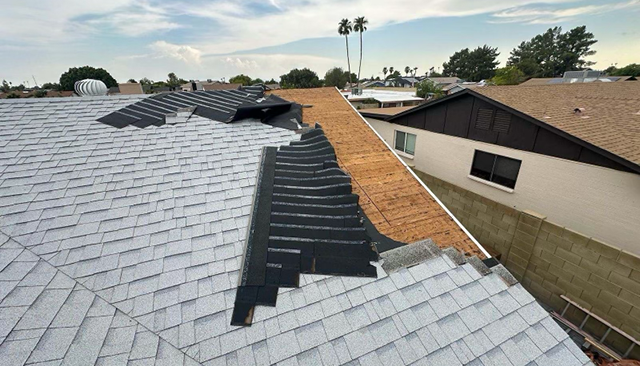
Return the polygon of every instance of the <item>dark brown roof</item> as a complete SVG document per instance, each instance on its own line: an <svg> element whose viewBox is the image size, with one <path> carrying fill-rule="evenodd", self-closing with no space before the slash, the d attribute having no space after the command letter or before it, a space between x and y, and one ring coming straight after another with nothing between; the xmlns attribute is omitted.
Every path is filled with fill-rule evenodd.
<svg viewBox="0 0 640 366"><path fill-rule="evenodd" d="M474 89L473 92L489 98L569 134L579 139L635 164L640 166L640 83L634 82L623 83L596 83L526 86L492 86ZM577 108L584 108L584 112L577 114L573 111Z"/></svg>

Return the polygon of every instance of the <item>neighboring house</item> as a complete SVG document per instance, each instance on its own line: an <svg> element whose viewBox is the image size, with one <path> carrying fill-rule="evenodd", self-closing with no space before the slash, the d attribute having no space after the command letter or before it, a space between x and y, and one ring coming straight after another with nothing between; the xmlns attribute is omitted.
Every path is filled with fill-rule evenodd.
<svg viewBox="0 0 640 366"><path fill-rule="evenodd" d="M397 85L395 86L406 88L414 88L419 81L420 83L420 78L404 76L406 77L401 76L393 80Z"/></svg>
<svg viewBox="0 0 640 366"><path fill-rule="evenodd" d="M144 94L144 92L141 84L139 83L120 83L118 86L120 96L121 95L129 95Z"/></svg>
<svg viewBox="0 0 640 366"><path fill-rule="evenodd" d="M427 80L428 79L443 87L452 84L460 84L464 81L462 79L455 77L427 77Z"/></svg>
<svg viewBox="0 0 640 366"><path fill-rule="evenodd" d="M239 365L287 364L302 365L370 364L489 365L498 364L587 365L590 361L541 307L500 265L489 268L479 260L487 254L334 88L283 90L268 98L250 91L180 92L149 96L86 97L77 99L19 100L0 102L0 308L0 359L7 365L46 363L60 364ZM363 263L370 278L334 276L362 264L359 254L371 255L375 241L385 262ZM300 104L305 104L303 121L321 125L300 130ZM230 325L237 322L252 322L250 327ZM277 290L284 283L294 288Z"/></svg>
<svg viewBox="0 0 640 366"><path fill-rule="evenodd" d="M531 78L519 85L529 86L568 83L583 83L600 82L604 83L609 82L637 81L637 78L633 76L608 76L599 71L573 71L571 72L567 72L560 78Z"/></svg>
<svg viewBox="0 0 640 366"><path fill-rule="evenodd" d="M362 83L362 88L379 87L384 87L386 86L384 81L380 80L370 80L372 81L367 81Z"/></svg>
<svg viewBox="0 0 640 366"><path fill-rule="evenodd" d="M203 90L207 91L220 90L236 90L242 86L242 84L236 83L225 83L217 81L192 81L184 84L180 87L182 91L186 91Z"/></svg>
<svg viewBox="0 0 640 366"><path fill-rule="evenodd" d="M361 94L353 94L347 90L341 93L357 108L374 108L378 107L383 108L393 107L414 106L422 103L424 99L415 96L415 92L394 91L383 89L363 89Z"/></svg>
<svg viewBox="0 0 640 366"><path fill-rule="evenodd" d="M415 153L408 157L418 170L511 207L534 210L548 216L550 220L639 255L640 225L636 225L640 216L640 133L637 127L640 123L640 83L591 83L576 85L485 87L462 91L381 120L369 120L387 141L393 141L398 132L410 133L415 141Z"/></svg>
<svg viewBox="0 0 640 366"><path fill-rule="evenodd" d="M473 89L477 87L481 87L486 85L484 81L478 83L474 82L452 83L453 84L445 85L442 89L446 95L454 94L454 93L467 89Z"/></svg>

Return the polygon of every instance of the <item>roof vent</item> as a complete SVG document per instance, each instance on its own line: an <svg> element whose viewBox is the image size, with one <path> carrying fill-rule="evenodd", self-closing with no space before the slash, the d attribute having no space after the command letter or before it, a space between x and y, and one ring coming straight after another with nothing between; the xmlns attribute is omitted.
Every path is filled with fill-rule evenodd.
<svg viewBox="0 0 640 366"><path fill-rule="evenodd" d="M574 114L578 116L584 115L582 114L585 112L585 108L575 108L574 110Z"/></svg>
<svg viewBox="0 0 640 366"><path fill-rule="evenodd" d="M75 82L74 87L75 92L80 96L102 96L107 95L108 89L105 83L99 80L91 79L86 79Z"/></svg>

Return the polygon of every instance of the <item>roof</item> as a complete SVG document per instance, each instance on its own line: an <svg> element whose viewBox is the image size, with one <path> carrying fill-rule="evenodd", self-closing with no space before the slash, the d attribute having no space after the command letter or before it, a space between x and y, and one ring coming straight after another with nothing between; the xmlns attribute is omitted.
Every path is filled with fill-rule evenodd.
<svg viewBox="0 0 640 366"><path fill-rule="evenodd" d="M234 90L238 89L243 85L239 83L203 83L203 89L207 91L218 90Z"/></svg>
<svg viewBox="0 0 640 366"><path fill-rule="evenodd" d="M405 106L403 107L399 107L379 108L375 108L359 109L358 112L364 116L371 116L374 118L377 116L392 116L397 114L408 110L416 106Z"/></svg>
<svg viewBox="0 0 640 366"><path fill-rule="evenodd" d="M0 358L8 364L87 364L248 365L280 362L305 365L383 362L409 364L419 360L432 364L522 364L534 360L537 365L583 365L589 361L530 295L503 272L482 267L473 257L466 260L425 241L398 249L415 249L424 257L408 269L376 264L378 279L301 275L300 288L279 290L277 306L257 308L251 328L230 325L261 152L264 146L277 146L301 139L299 134L250 120L226 124L192 114L187 121L173 125L115 128L95 120L147 97L143 96L114 96L0 101ZM336 106L349 105L332 89L285 92L315 101L314 107L305 111L307 118L344 117L340 122L358 132L365 126L352 109L327 110L332 99ZM363 184L362 170L352 163L352 140L330 135L328 126L324 127L343 165L349 167L355 186ZM371 138L369 130L357 141L381 161L386 160L372 148L387 148ZM399 263L406 252L387 251L387 263ZM333 123L333 135L341 130ZM361 193L375 194L369 187Z"/></svg>
<svg viewBox="0 0 640 366"><path fill-rule="evenodd" d="M640 84L633 82L627 83L593 83L528 86L491 86L473 89L473 92L489 98L529 116L636 165L640 165ZM586 109L581 115L576 115L574 111L577 107Z"/></svg>
<svg viewBox="0 0 640 366"><path fill-rule="evenodd" d="M543 85L552 84L556 84L565 82L572 79L556 78L531 78L518 85L527 86ZM631 76L602 76L597 79L586 79L585 82L601 81L602 82L617 82L631 80L635 80L635 77ZM576 83L577 79L576 81L570 83Z"/></svg>
<svg viewBox="0 0 640 366"><path fill-rule="evenodd" d="M119 93L122 95L127 95L144 94L141 83L121 83L119 84L118 85Z"/></svg>
<svg viewBox="0 0 640 366"><path fill-rule="evenodd" d="M444 84L461 83L462 81L463 80L457 77L428 77L428 79L439 84Z"/></svg>
<svg viewBox="0 0 640 366"><path fill-rule="evenodd" d="M371 98L376 100L380 102L390 102L413 101L423 101L424 99L415 96L415 92L410 91L406 92L402 91L392 91L380 89L363 89L362 94L356 95L352 94L350 91L342 92L349 101L358 101Z"/></svg>
<svg viewBox="0 0 640 366"><path fill-rule="evenodd" d="M318 122L335 148L339 166L352 177L354 192L360 196L360 204L367 216L381 233L397 241L408 243L430 238L443 248L453 246L465 252L482 256L482 252L420 183L409 171L354 109L332 88L317 88L306 90L281 90L275 93L285 99L314 106L303 110L303 120L309 122Z"/></svg>

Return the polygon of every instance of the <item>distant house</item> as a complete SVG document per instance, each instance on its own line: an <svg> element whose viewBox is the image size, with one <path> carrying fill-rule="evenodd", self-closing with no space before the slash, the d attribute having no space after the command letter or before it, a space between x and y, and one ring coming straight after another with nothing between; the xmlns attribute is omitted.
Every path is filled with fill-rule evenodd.
<svg viewBox="0 0 640 366"><path fill-rule="evenodd" d="M361 83L362 88L379 87L384 87L386 86L384 81L380 80L371 80L369 81L368 81Z"/></svg>
<svg viewBox="0 0 640 366"><path fill-rule="evenodd" d="M573 71L569 72L565 72L563 77L551 78L531 78L519 85L525 86L544 85L561 84L565 84L601 82L603 83L614 82L635 81L638 79L633 76L609 76L600 71Z"/></svg>
<svg viewBox="0 0 640 366"><path fill-rule="evenodd" d="M470 82L454 83L443 86L442 89L445 93L447 95L453 94L460 91L467 89L472 89L478 87L484 86L486 85L484 81L476 83L477 82Z"/></svg>
<svg viewBox="0 0 640 366"><path fill-rule="evenodd" d="M180 88L183 91L206 90L204 91L223 90L236 90L243 85L239 83L225 83L217 81L210 81L212 80L204 81L196 81L198 80L183 84L182 84Z"/></svg>
<svg viewBox="0 0 640 366"><path fill-rule="evenodd" d="M404 76L406 77L399 77L393 80L393 81L396 85L397 86L407 88L411 88L415 87L417 83L421 81L421 78L417 77L410 77Z"/></svg>
<svg viewBox="0 0 640 366"><path fill-rule="evenodd" d="M457 77L428 77L426 78L436 83L437 85L444 86L452 84L459 84L463 82L463 80Z"/></svg>
<svg viewBox="0 0 640 366"><path fill-rule="evenodd" d="M350 92L341 92L357 109L364 108L384 108L395 107L414 106L424 102L424 99L416 96L414 92L391 91L383 89L363 89L361 94L353 94Z"/></svg>
<svg viewBox="0 0 640 366"><path fill-rule="evenodd" d="M118 86L119 90L119 94L123 95L127 95L144 94L144 92L141 84L139 83L120 83Z"/></svg>

